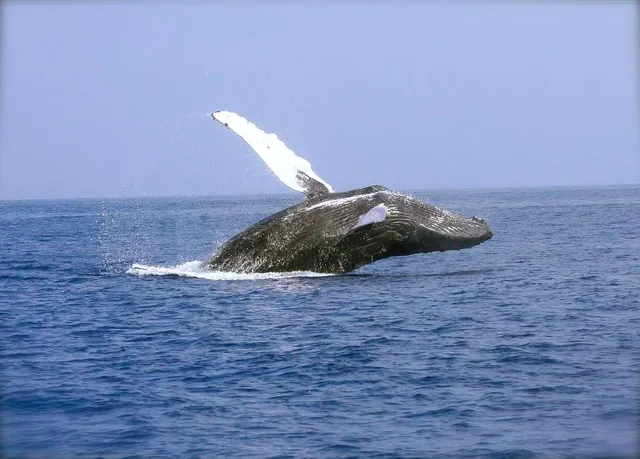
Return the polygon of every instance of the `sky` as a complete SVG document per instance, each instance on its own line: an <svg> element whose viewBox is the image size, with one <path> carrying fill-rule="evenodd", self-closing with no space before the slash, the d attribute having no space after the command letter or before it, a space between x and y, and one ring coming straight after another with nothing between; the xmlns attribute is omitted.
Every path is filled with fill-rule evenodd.
<svg viewBox="0 0 640 459"><path fill-rule="evenodd" d="M0 83L0 199L215 195L289 192L242 140L208 117L211 111L230 109L276 135L294 151L310 161L316 173L338 191L378 184L397 190L627 184L640 183L640 153L636 7L634 2L438 3L322 5L316 2L274 4L217 2L13 2L2 3L2 44Z"/></svg>

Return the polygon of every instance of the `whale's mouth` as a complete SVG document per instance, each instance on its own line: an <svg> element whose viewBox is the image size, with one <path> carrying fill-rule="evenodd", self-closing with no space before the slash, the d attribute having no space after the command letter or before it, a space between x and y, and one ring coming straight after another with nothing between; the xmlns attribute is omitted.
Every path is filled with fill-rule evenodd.
<svg viewBox="0 0 640 459"><path fill-rule="evenodd" d="M441 241L447 249L468 248L477 245L491 238L493 234L489 226L485 220L477 217L454 219L445 222L431 221L419 224L422 230L420 237L435 241Z"/></svg>

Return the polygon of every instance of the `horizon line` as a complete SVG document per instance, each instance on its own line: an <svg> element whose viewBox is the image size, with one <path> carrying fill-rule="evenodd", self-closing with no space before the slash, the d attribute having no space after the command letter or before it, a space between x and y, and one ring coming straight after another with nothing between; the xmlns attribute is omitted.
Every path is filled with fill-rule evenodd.
<svg viewBox="0 0 640 459"><path fill-rule="evenodd" d="M274 196L288 196L301 195L302 193L291 190L288 192L245 193L227 193L205 194L167 195L160 194L156 195L103 196L77 197L37 197L17 198L7 199L1 198L0 203L18 202L27 201L53 201L76 200L110 200L176 198L230 197L237 196L241 197ZM541 185L507 186L448 188L422 188L400 189L398 191L410 193L412 192L433 191L459 191L463 192L474 191L503 191L512 190L568 188L607 188L618 187L625 188L629 187L640 186L640 182L634 183L602 184L574 185Z"/></svg>

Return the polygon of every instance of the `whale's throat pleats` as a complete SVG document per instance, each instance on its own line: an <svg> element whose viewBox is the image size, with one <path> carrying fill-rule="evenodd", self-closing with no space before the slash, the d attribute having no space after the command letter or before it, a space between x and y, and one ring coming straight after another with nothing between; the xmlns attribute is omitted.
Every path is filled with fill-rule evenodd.
<svg viewBox="0 0 640 459"><path fill-rule="evenodd" d="M291 150L274 134L264 132L246 119L232 112L226 111L213 112L212 117L246 141L281 181L291 189L305 193L309 198L334 191L332 187L318 176L312 169L309 161L297 155Z"/></svg>

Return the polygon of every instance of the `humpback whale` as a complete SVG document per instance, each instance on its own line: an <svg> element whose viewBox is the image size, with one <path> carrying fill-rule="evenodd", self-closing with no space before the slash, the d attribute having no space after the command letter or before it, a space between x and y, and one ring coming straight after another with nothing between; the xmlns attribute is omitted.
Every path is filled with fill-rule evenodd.
<svg viewBox="0 0 640 459"><path fill-rule="evenodd" d="M203 266L208 269L243 273L307 271L326 273L342 274L384 258L422 253L469 248L491 238L492 233L487 223L480 217L467 217L436 207L416 198L376 185L344 192L337 192L313 171L309 162L295 154L274 134L265 133L243 117L228 111L217 111L210 116L246 141L285 185L306 195L303 202L285 209L258 222L227 241Z"/></svg>

